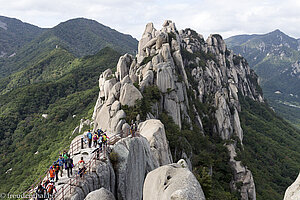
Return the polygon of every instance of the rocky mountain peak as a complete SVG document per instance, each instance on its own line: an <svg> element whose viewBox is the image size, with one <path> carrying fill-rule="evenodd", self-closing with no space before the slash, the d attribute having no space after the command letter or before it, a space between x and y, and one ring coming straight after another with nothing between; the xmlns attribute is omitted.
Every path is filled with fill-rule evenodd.
<svg viewBox="0 0 300 200"><path fill-rule="evenodd" d="M285 35L281 30L277 29L275 29L275 30L270 32L269 34L273 34L278 35L280 34Z"/></svg>
<svg viewBox="0 0 300 200"><path fill-rule="evenodd" d="M110 69L105 71L100 77L99 82L100 91L98 100L93 114L95 129L100 128L116 133L124 132L129 126L128 119L140 121L153 118L159 119L161 113L167 113L180 128L187 126L192 130L196 125L203 134L217 134L224 140L234 140L235 144L243 142L243 131L240 125L239 113L240 109L239 95L246 96L256 101L263 102L263 98L257 82L257 76L249 67L245 59L228 50L224 41L220 35L210 35L205 42L202 35L190 29L177 31L175 24L170 20L166 20L163 24L161 30L157 30L152 23L148 23L138 45L138 52L136 56L128 54L121 56L117 65L117 70L114 74ZM235 160L236 152L234 144L227 146L231 158L230 162L235 175L230 186L235 190L239 190L244 199L255 199L255 187L251 172L239 162ZM209 115L212 120L216 121L209 133L205 131L202 120ZM206 113L198 107L196 102L212 107L213 111ZM126 108L133 109L142 108L132 119L132 112ZM191 153L183 152L191 166L190 158ZM237 188L236 182L243 182L242 187ZM150 103L150 107L140 107ZM155 92L149 96L148 91Z"/></svg>

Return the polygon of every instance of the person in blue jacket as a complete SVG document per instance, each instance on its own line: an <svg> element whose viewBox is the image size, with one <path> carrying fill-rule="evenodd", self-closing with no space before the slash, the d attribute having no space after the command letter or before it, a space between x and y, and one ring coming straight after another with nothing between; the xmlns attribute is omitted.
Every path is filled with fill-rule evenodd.
<svg viewBox="0 0 300 200"><path fill-rule="evenodd" d="M61 176L62 177L63 172L63 168L65 161L63 157L61 156L63 155L60 155L58 160L56 162L58 163Z"/></svg>
<svg viewBox="0 0 300 200"><path fill-rule="evenodd" d="M89 148L91 148L92 140L92 134L90 130L89 130L87 134L88 142Z"/></svg>

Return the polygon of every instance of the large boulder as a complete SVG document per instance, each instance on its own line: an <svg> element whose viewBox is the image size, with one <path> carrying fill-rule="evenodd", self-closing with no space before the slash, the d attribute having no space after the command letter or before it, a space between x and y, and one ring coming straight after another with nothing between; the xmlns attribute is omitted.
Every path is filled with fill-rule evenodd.
<svg viewBox="0 0 300 200"><path fill-rule="evenodd" d="M185 167L187 165L177 164L170 164L158 168L150 172L147 176L145 180L144 187L143 200L206 200L203 192L201 186L192 172Z"/></svg>
<svg viewBox="0 0 300 200"><path fill-rule="evenodd" d="M91 170L91 172L86 174L84 180L80 182L79 186L74 186L71 188L75 191L70 194L68 193L65 194L65 199L78 200L83 200L86 196L86 199L94 198L96 195L92 192L97 190L102 187L102 194L104 189L107 191L111 191L113 195L114 193L115 195L115 174L111 164L109 160L105 162L97 160L94 167ZM88 160L88 156L85 154L78 155L74 157L74 161L78 162L78 160L81 156L84 157L84 160ZM105 196L101 197L101 194L98 199L104 199ZM69 184L67 180L65 184ZM63 183L59 183L59 185L61 184ZM98 194L98 192L95 193Z"/></svg>
<svg viewBox="0 0 300 200"><path fill-rule="evenodd" d="M104 188L100 188L102 189L96 190L90 193L86 196L85 200L115 200L115 198L113 194L108 190Z"/></svg>
<svg viewBox="0 0 300 200"><path fill-rule="evenodd" d="M118 62L117 67L117 72L119 80L122 80L125 76L129 74L129 70L131 63L133 59L133 58L130 54L126 54L123 56L121 56Z"/></svg>
<svg viewBox="0 0 300 200"><path fill-rule="evenodd" d="M160 166L172 163L172 156L170 151L168 142L166 137L164 125L162 124L160 120L152 119L150 119L140 124L139 128L140 132L140 135L146 137L150 145L151 150L158 163Z"/></svg>
<svg viewBox="0 0 300 200"><path fill-rule="evenodd" d="M155 160L152 155L148 141L143 137L137 137L133 138L125 138L116 143L112 149L112 153L116 154L117 160L115 165L115 169L117 184L116 182L117 192L117 199L122 200L142 200L143 192L143 185L146 174L156 168L157 164L152 162Z"/></svg>
<svg viewBox="0 0 300 200"><path fill-rule="evenodd" d="M133 84L126 83L122 86L120 96L120 101L121 105L123 105L134 106L137 99L138 100L143 98L143 97L141 93Z"/></svg>
<svg viewBox="0 0 300 200"><path fill-rule="evenodd" d="M300 185L300 172L297 178L293 184L288 187L286 191L284 196L284 200L296 200L300 199L300 189L299 191Z"/></svg>
<svg viewBox="0 0 300 200"><path fill-rule="evenodd" d="M153 23L148 23L146 26L145 30L140 41L139 40L138 49L138 55L141 56L145 56L146 54L144 50L144 48L148 42L152 39L155 32L156 31L154 27Z"/></svg>

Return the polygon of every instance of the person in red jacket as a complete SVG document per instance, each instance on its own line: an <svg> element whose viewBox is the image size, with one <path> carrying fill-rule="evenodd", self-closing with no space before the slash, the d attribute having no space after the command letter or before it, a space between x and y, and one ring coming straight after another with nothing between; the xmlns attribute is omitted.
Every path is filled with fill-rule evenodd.
<svg viewBox="0 0 300 200"><path fill-rule="evenodd" d="M50 176L50 180L53 181L54 181L55 175L55 168L54 170L53 166L51 166L49 172Z"/></svg>
<svg viewBox="0 0 300 200"><path fill-rule="evenodd" d="M47 186L46 191L47 189L48 196L49 198L47 199L53 199L54 190L56 192L57 192L54 182L55 181L51 181Z"/></svg>
<svg viewBox="0 0 300 200"><path fill-rule="evenodd" d="M78 173L80 176L81 178L85 172L86 168L85 167L85 160L84 162L83 157L80 158L82 159L78 162L78 166L79 170Z"/></svg>

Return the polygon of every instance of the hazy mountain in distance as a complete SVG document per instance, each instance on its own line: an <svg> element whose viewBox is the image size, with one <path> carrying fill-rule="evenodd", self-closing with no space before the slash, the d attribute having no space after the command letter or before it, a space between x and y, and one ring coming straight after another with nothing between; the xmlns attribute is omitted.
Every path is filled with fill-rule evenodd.
<svg viewBox="0 0 300 200"><path fill-rule="evenodd" d="M277 113L286 118L299 127L300 121L300 64L300 52L299 39L296 39L289 36L278 30L262 35L254 34L256 35L240 35L231 37L225 40L229 48L233 50L235 53L240 54L246 58L251 68L253 68L259 76L260 83L264 92L265 96L269 101L271 105L275 109Z"/></svg>
<svg viewBox="0 0 300 200"><path fill-rule="evenodd" d="M16 50L22 47L27 43L31 41L43 33L47 29L43 29L39 27L26 23L23 22L17 19L0 16L0 58L6 57L13 56Z"/></svg>

